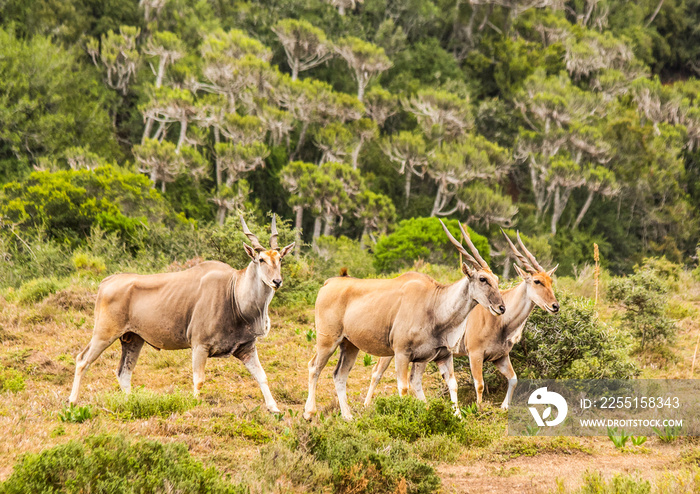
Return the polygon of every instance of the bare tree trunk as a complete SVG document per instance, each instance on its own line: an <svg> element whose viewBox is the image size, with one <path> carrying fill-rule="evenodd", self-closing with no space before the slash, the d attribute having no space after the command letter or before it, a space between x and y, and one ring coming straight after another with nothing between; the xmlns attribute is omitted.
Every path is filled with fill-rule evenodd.
<svg viewBox="0 0 700 494"><path fill-rule="evenodd" d="M219 205L217 212L217 223L221 226L225 225L224 224L227 211L225 206L221 205Z"/></svg>
<svg viewBox="0 0 700 494"><path fill-rule="evenodd" d="M298 78L299 69L298 67L299 63L298 60L294 60L292 64L291 63L292 75L292 81L296 81Z"/></svg>
<svg viewBox="0 0 700 494"><path fill-rule="evenodd" d="M364 250L365 246L364 240L367 230L367 225L365 224L361 233L360 240L360 249L363 250Z"/></svg>
<svg viewBox="0 0 700 494"><path fill-rule="evenodd" d="M353 150L351 154L352 161L352 165L353 169L357 169L359 156L363 143L361 140Z"/></svg>
<svg viewBox="0 0 700 494"><path fill-rule="evenodd" d="M438 211L439 213L442 197L442 188L439 184L432 210L431 214L431 218L437 216Z"/></svg>
<svg viewBox="0 0 700 494"><path fill-rule="evenodd" d="M411 169L407 166L405 168L405 175L406 173L405 182L405 206L407 207L409 203L410 194L411 190L412 173Z"/></svg>
<svg viewBox="0 0 700 494"><path fill-rule="evenodd" d="M180 134L178 140L178 142L176 148L176 153L180 153L179 152L186 137L186 134L188 125L188 121L186 119L180 121Z"/></svg>
<svg viewBox="0 0 700 494"><path fill-rule="evenodd" d="M333 215L327 215L324 219L325 221L323 233L324 236L328 236L332 235L334 225L334 221L335 219Z"/></svg>
<svg viewBox="0 0 700 494"><path fill-rule="evenodd" d="M572 228L575 230L577 229L584 216L588 210L592 203L594 196L594 191L590 190L587 198L584 204L579 212Z"/></svg>
<svg viewBox="0 0 700 494"><path fill-rule="evenodd" d="M645 28L649 26L654 20L658 14L664 2L664 0L660 0L655 10L650 18L645 25Z"/></svg>
<svg viewBox="0 0 700 494"><path fill-rule="evenodd" d="M303 216L303 207L299 205L293 207L296 214L295 223L295 252L294 254L297 259L300 255L301 249L301 239Z"/></svg>
<svg viewBox="0 0 700 494"><path fill-rule="evenodd" d="M314 229L312 239L312 247L315 252L318 252L317 244L317 240L321 233L322 219L320 215L315 218L314 223Z"/></svg>
<svg viewBox="0 0 700 494"><path fill-rule="evenodd" d="M152 182L152 188L155 188L157 179L157 173L155 167L151 170L150 177L150 178Z"/></svg>
<svg viewBox="0 0 700 494"><path fill-rule="evenodd" d="M165 180L161 180L161 193L164 194L166 190L166 184Z"/></svg>
<svg viewBox="0 0 700 494"><path fill-rule="evenodd" d="M164 75L167 61L166 57L161 56L159 60L159 64L155 84L156 89L162 87L162 82ZM146 123L142 137L141 144L145 143L145 139L149 137L152 129L153 122L154 122L153 118L149 117L146 122Z"/></svg>
<svg viewBox="0 0 700 494"><path fill-rule="evenodd" d="M562 191L559 191L561 187L557 186L554 192L553 209L551 221L551 232L553 235L556 234L558 222L561 217L566 206L572 190L569 186Z"/></svg>
<svg viewBox="0 0 700 494"><path fill-rule="evenodd" d="M367 83L363 76L360 75L357 80L358 80L358 96L357 96L359 101L362 102L363 100L364 95Z"/></svg>
<svg viewBox="0 0 700 494"><path fill-rule="evenodd" d="M507 254L506 257L505 263L503 269L502 277L504 280L508 280L509 278L511 266L511 257Z"/></svg>
<svg viewBox="0 0 700 494"><path fill-rule="evenodd" d="M220 187L222 182L222 172L220 164L220 158L218 154L219 153L215 153L215 167L216 179L217 191ZM220 143L220 129L215 125L213 129L214 133L215 145L215 151L216 149L216 145Z"/></svg>
<svg viewBox="0 0 700 494"><path fill-rule="evenodd" d="M290 161L295 160L300 150L303 145L305 138L309 125L309 121L304 121L301 129L297 145L294 151L290 157Z"/></svg>
<svg viewBox="0 0 700 494"><path fill-rule="evenodd" d="M146 138L149 138L151 133L154 120L150 117L149 117L146 122L141 142L142 146L144 143Z"/></svg>
<svg viewBox="0 0 700 494"><path fill-rule="evenodd" d="M478 28L478 32L484 31L483 30L488 22L489 18L493 11L494 6L492 2L489 5L482 21Z"/></svg>

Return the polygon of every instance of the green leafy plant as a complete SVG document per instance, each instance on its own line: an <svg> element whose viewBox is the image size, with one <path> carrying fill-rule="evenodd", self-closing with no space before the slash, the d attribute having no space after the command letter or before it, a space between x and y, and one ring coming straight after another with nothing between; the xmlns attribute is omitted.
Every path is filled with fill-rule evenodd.
<svg viewBox="0 0 700 494"><path fill-rule="evenodd" d="M0 366L0 391L5 391L14 393L21 391L25 388L25 384L24 375L19 371L15 369L7 367Z"/></svg>
<svg viewBox="0 0 700 494"><path fill-rule="evenodd" d="M644 444L647 440L647 436L631 436L631 440L633 445L636 446L640 446Z"/></svg>
<svg viewBox="0 0 700 494"><path fill-rule="evenodd" d="M375 362L370 354L365 354L363 358L363 365L366 367L372 366L376 363Z"/></svg>
<svg viewBox="0 0 700 494"><path fill-rule="evenodd" d="M92 418L93 414L91 409L88 405L79 407L71 404L62 411L58 413L59 418L61 422L80 423L84 422Z"/></svg>
<svg viewBox="0 0 700 494"><path fill-rule="evenodd" d="M310 328L305 332L305 336L307 341L310 342L314 341L316 338L316 332L315 330Z"/></svg>
<svg viewBox="0 0 700 494"><path fill-rule="evenodd" d="M625 434L624 430L618 431L617 427L614 428L608 427L607 432L608 436L617 449L622 449L630 438L632 436Z"/></svg>
<svg viewBox="0 0 700 494"><path fill-rule="evenodd" d="M125 420L131 420L142 419L154 416L167 417L174 413L181 413L194 407L201 402L190 393L177 391L161 395L141 388L129 394L118 392L103 395L101 399L106 409Z"/></svg>
<svg viewBox="0 0 700 494"><path fill-rule="evenodd" d="M652 429L660 440L665 443L670 443L675 441L679 436L681 430L681 426L673 426L665 425L663 429L660 429L654 426Z"/></svg>

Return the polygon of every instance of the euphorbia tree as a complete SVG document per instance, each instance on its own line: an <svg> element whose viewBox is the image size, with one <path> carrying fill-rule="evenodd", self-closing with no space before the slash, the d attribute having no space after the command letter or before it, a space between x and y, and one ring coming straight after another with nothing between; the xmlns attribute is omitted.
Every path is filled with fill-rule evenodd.
<svg viewBox="0 0 700 494"><path fill-rule="evenodd" d="M382 48L358 38L354 37L347 37L339 40L336 44L336 51L346 62L352 71L354 77L358 85L358 89L357 98L362 102L365 90L371 79L390 68L392 64Z"/></svg>
<svg viewBox="0 0 700 494"><path fill-rule="evenodd" d="M129 26L121 26L118 34L111 30L101 37L101 44L94 38L89 39L87 43L87 50L95 64L98 65L98 57L107 70L105 80L108 86L126 95L128 91L128 87L138 68L140 61L140 55L136 47L136 42L140 34L140 28Z"/></svg>
<svg viewBox="0 0 700 494"><path fill-rule="evenodd" d="M288 63L292 73L292 81L297 80L299 72L308 70L324 62L333 56L332 45L326 37L324 32L307 21L292 19L282 19L272 29L279 39L284 48Z"/></svg>
<svg viewBox="0 0 700 494"><path fill-rule="evenodd" d="M402 100L402 105L405 110L415 115L425 134L440 142L457 138L465 133L473 124L472 110L468 100L457 95L443 90L424 89L417 92L414 96Z"/></svg>
<svg viewBox="0 0 700 494"><path fill-rule="evenodd" d="M295 212L295 252L296 257L300 254L301 246L301 232L303 221L303 215L304 209L313 206L314 183L314 174L318 171L317 167L312 164L299 161L291 162L282 169L280 174L282 185L290 194L288 202Z"/></svg>
<svg viewBox="0 0 700 494"><path fill-rule="evenodd" d="M424 176L426 167L428 163L429 152L422 134L416 132L402 131L397 135L383 140L381 144L381 148L391 161L398 165L400 173L405 175L405 191L404 205L407 206L410 197L412 177L414 174L420 177Z"/></svg>
<svg viewBox="0 0 700 494"><path fill-rule="evenodd" d="M165 193L166 183L173 182L176 178L183 170L183 164L176 152L176 148L174 144L168 141L160 142L156 140L147 138L142 145L137 145L133 147L133 152L139 166L139 171L149 174L154 187L157 181L161 181L161 191Z"/></svg>
<svg viewBox="0 0 700 494"><path fill-rule="evenodd" d="M366 234L372 238L374 232L382 234L385 233L388 227L395 222L396 216L395 206L390 198L382 194L378 194L366 189L356 196L356 203L355 216L361 219L363 229L360 238L360 246L364 249L364 239Z"/></svg>

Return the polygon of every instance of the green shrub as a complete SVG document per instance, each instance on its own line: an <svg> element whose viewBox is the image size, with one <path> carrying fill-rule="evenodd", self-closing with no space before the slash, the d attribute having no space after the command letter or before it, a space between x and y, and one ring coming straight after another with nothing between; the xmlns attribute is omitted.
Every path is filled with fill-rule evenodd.
<svg viewBox="0 0 700 494"><path fill-rule="evenodd" d="M642 268L637 268L632 276L615 278L609 282L607 296L610 301L620 304L625 310L623 318L632 334L637 340L638 349L643 351L648 345L663 345L671 343L675 338L675 324L666 316L668 301L667 293L668 286L656 271Z"/></svg>
<svg viewBox="0 0 700 494"><path fill-rule="evenodd" d="M554 315L535 309L528 320L521 343L512 349L511 358L520 377L531 379L539 378L544 379L603 379L607 378L626 379L637 375L639 371L635 363L629 359L629 345L623 334L600 321L593 302L584 298L575 298L564 295L559 300L561 308L558 314Z"/></svg>
<svg viewBox="0 0 700 494"><path fill-rule="evenodd" d="M131 443L121 436L99 435L87 438L84 443L74 441L34 454L25 454L15 466L12 475L0 487L0 494L9 494L35 492L52 492L77 493L92 492L115 493L168 492L208 493L248 493L246 486L232 484L212 467L206 468L189 455L186 445L179 443L164 444L156 441L146 440Z"/></svg>
<svg viewBox="0 0 700 494"><path fill-rule="evenodd" d="M180 413L190 409L199 404L199 400L190 393L178 391L161 395L141 388L129 394L121 392L106 394L101 399L103 406L124 420L131 420L142 419L157 416L165 418L174 413Z"/></svg>
<svg viewBox="0 0 700 494"><path fill-rule="evenodd" d="M21 286L17 293L18 299L21 303L28 304L38 302L59 290L61 286L59 282L54 278L40 278L28 281Z"/></svg>
<svg viewBox="0 0 700 494"><path fill-rule="evenodd" d="M86 252L76 251L73 255L71 260L73 265L78 272L89 275L96 276L100 275L105 272L106 268L105 262L101 259Z"/></svg>
<svg viewBox="0 0 700 494"><path fill-rule="evenodd" d="M92 418L93 414L91 408L88 406L77 407L71 404L58 414L59 418L61 422L80 423L84 422Z"/></svg>
<svg viewBox="0 0 700 494"><path fill-rule="evenodd" d="M23 390L25 387L25 382L23 374L21 372L11 368L0 366L0 392L17 392Z"/></svg>
<svg viewBox="0 0 700 494"><path fill-rule="evenodd" d="M393 233L380 239L374 249L374 264L378 271L389 272L399 271L413 265L415 261L421 259L430 263L457 265L459 256L457 251L450 242L437 218L415 218L401 221ZM490 250L486 237L480 235L469 229L470 238L484 259L488 262L490 258ZM457 220L444 220L445 224L456 239L460 239L460 232L458 227Z"/></svg>
<svg viewBox="0 0 700 494"><path fill-rule="evenodd" d="M313 256L320 277L324 279L337 276L343 266L348 269L348 274L353 277L364 278L373 277L376 273L374 268L372 255L365 249L361 249L359 242L344 236L337 238L329 236L321 236L317 240L318 253Z"/></svg>

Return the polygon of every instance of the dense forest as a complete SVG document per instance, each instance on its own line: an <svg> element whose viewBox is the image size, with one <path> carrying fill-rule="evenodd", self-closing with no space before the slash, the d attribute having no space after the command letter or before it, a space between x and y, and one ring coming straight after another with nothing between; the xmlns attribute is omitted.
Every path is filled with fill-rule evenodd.
<svg viewBox="0 0 700 494"><path fill-rule="evenodd" d="M103 235L119 241L128 254L155 247L182 261L199 252L193 245L242 211L261 219L272 210L303 231L304 253L323 239L358 243L363 250L380 254L392 245L420 244L420 234L386 237L399 226L420 230L428 223L400 221L433 216L460 219L488 238L499 265L510 265L498 228L516 228L527 234L536 255L561 263L560 273L571 274L592 258L592 243L599 244L603 265L616 273L627 272L646 255L663 256L676 263L695 265L700 216L700 0L396 0L271 0L251 2L164 0L4 0L0 13L0 214L5 261L18 266L41 256L37 248L75 250ZM384 252L373 261L380 271L401 268L395 264L382 264Z"/></svg>

